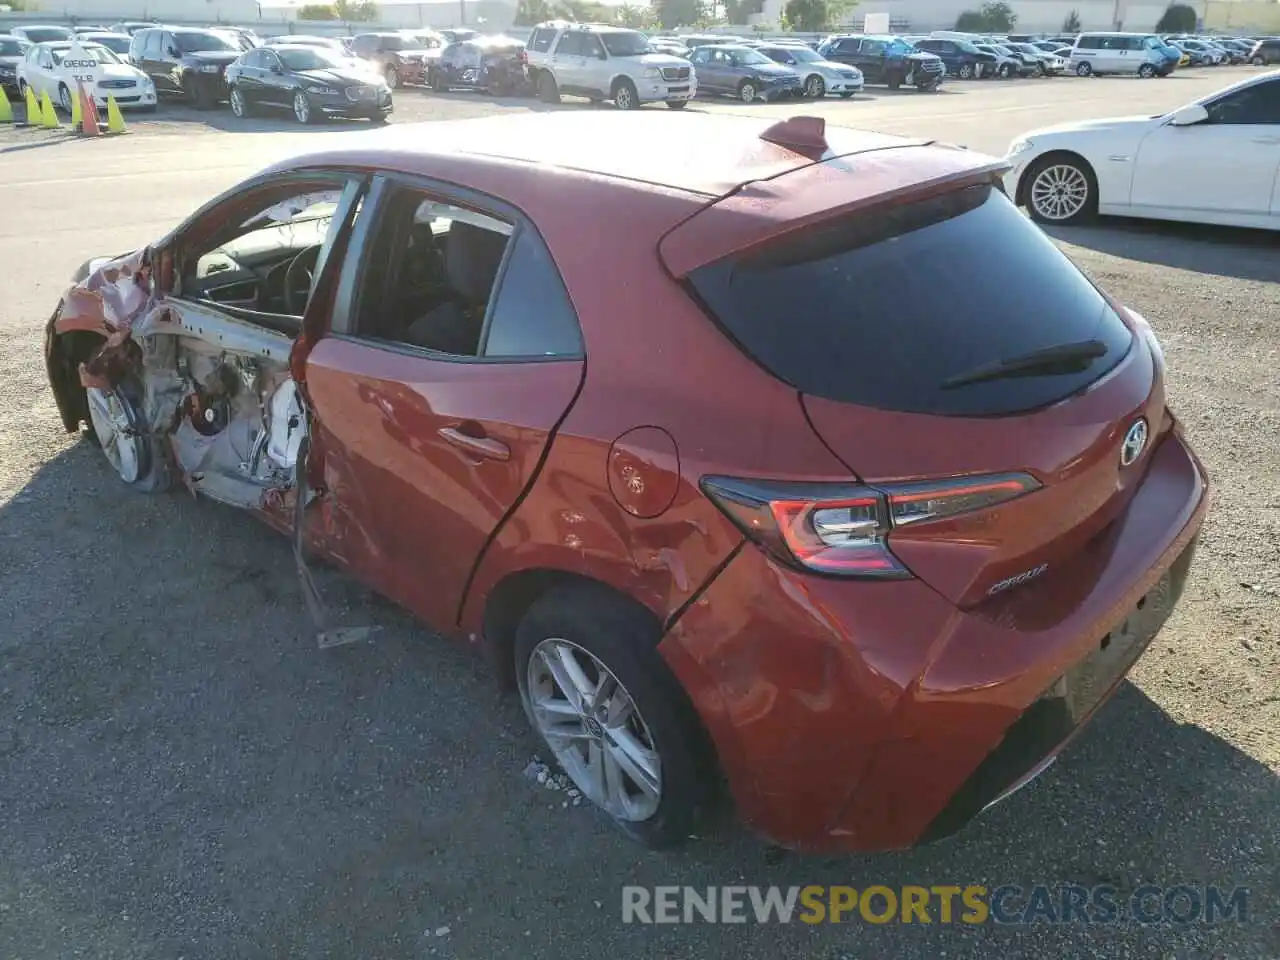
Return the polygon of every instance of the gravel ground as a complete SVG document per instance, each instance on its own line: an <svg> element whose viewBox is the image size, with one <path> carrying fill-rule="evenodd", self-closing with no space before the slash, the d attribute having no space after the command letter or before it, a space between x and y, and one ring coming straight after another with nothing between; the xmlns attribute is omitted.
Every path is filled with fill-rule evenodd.
<svg viewBox="0 0 1280 960"><path fill-rule="evenodd" d="M945 844L888 857L781 857L731 824L671 855L648 854L622 841L595 812L538 782L534 744L514 699L499 699L482 664L351 585L331 579L330 588L387 626L373 645L318 652L309 640L288 544L247 517L178 495L145 498L120 487L84 441L61 434L40 363L38 330L70 271L82 258L157 234L195 204L178 183L188 163L203 197L240 174L202 171L251 137L165 138L164 114L154 137L133 137L127 149L174 170L164 189L126 173L59 173L57 149L26 151L38 141L0 135L0 245L9 289L0 302L0 624L0 854L0 958L556 957L789 958L1280 958L1280 336L1280 237L1116 222L1054 234L1089 273L1152 320L1166 347L1171 400L1212 475L1215 500L1183 604L1115 700L1045 777ZM1250 888L1250 923L1218 925L998 926L625 926L619 921L622 884L1043 884L1200 884ZM932 119L939 97L861 102L887 125L957 139L969 123ZM1018 107L1008 89L956 98L976 113L1024 110L1040 124L1063 117L1046 106ZM1107 80L1051 96L1109 98ZM102 202L56 215L58 197ZM127 188L145 196L146 206L116 199ZM1103 116L1116 104L1081 108Z"/></svg>

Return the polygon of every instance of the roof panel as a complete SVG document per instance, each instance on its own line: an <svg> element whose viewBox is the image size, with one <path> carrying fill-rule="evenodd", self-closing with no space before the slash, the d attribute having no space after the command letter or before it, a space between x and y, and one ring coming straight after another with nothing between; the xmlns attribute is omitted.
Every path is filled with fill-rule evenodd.
<svg viewBox="0 0 1280 960"><path fill-rule="evenodd" d="M813 158L758 138L779 119L679 113L672 111L609 112L564 110L552 113L535 112L467 120L395 125L361 138L363 147L429 155L467 153L576 170L649 183L710 196L721 196L747 181L764 179L813 163ZM828 157L913 144L921 141L827 125Z"/></svg>

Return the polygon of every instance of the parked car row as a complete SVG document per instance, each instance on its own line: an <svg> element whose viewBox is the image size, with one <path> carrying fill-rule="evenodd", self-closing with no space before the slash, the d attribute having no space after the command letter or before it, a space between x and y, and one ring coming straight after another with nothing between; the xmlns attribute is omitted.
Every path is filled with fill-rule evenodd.
<svg viewBox="0 0 1280 960"><path fill-rule="evenodd" d="M112 94L121 106L154 109L160 98L177 97L202 110L226 102L239 117L260 110L290 110L301 123L339 116L383 120L393 109L392 91L408 84L437 90L476 89L499 95L536 95L550 104L569 94L630 109L658 101L679 110L697 96L729 96L744 102L834 95L849 99L869 84L934 92L947 80L1131 73L1145 77L1166 76L1179 66L1247 62L1264 64L1280 58L1280 39L1169 37L1143 33L1087 32L1071 37L992 36L938 30L928 36L839 34L815 41L710 35L648 37L639 31L607 25L548 20L533 27L527 42L510 37L482 35L470 29L373 31L349 37L290 34L263 39L247 28L177 26L126 20L108 27L23 26L0 38L0 84L21 97L27 87L69 109L75 85L62 61L74 41L101 64L96 99Z"/></svg>

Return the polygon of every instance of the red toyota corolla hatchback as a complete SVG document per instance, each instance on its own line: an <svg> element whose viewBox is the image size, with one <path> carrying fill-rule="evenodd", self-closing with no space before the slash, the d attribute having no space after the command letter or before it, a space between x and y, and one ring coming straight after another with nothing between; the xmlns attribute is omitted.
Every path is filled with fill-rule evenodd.
<svg viewBox="0 0 1280 960"><path fill-rule="evenodd" d="M821 121L588 112L396 127L275 166L213 201L167 237L130 256L86 265L48 323L48 371L66 429L84 424L126 483L157 492L176 479L194 492L255 512L294 538L305 594L324 644L350 639L353 627L330 624L305 559L315 551L439 628L486 650L566 774L633 837L656 846L681 839L722 778L746 821L776 842L803 849L896 849L947 834L1039 773L1114 689L1169 615L1182 590L1206 506L1206 478L1165 401L1162 353L1149 325L1086 279L1000 190L1001 162L951 146L822 126Z"/></svg>

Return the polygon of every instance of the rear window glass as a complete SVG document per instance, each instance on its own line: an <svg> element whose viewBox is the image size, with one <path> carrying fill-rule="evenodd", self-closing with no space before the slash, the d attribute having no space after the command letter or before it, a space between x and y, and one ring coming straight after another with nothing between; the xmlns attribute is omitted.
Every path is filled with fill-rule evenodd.
<svg viewBox="0 0 1280 960"><path fill-rule="evenodd" d="M1064 398L1097 380L1125 356L1132 339L1128 328L1092 283L997 188L983 184L881 213L849 217L748 257L709 265L690 275L691 286L720 325L757 363L800 391L837 401L896 411L963 416L1007 414L1037 408ZM1043 349L1097 339L1106 352L1072 372L1038 370L962 384L947 384L996 363L1020 359Z"/></svg>

